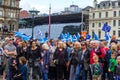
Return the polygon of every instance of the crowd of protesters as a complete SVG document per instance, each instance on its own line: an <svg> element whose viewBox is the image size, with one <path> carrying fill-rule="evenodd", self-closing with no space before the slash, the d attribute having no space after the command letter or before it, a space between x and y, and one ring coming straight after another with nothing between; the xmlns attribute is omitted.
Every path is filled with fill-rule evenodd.
<svg viewBox="0 0 120 80"><path fill-rule="evenodd" d="M20 39L16 39L11 37L7 37L2 41L0 41L0 74L3 75L3 80L29 80L32 78L34 79L38 74L39 78L39 79L48 80L96 80L120 80L120 45L117 40L115 36L112 36L112 38L110 42L105 41L89 40L85 40L81 37L79 41L73 42L63 42L60 40L55 40L51 39L45 43L41 43L37 40L23 41Z"/></svg>

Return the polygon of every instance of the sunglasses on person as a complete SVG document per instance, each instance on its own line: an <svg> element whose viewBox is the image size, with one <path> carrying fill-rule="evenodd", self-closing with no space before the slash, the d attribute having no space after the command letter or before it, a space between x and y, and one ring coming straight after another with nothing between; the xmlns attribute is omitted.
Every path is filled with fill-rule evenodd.
<svg viewBox="0 0 120 80"><path fill-rule="evenodd" d="M85 44L81 44L81 46L85 46Z"/></svg>

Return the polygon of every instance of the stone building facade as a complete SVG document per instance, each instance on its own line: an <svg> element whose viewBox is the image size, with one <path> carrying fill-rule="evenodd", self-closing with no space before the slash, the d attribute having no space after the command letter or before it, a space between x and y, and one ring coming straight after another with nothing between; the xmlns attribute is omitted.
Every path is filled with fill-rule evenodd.
<svg viewBox="0 0 120 80"><path fill-rule="evenodd" d="M99 39L105 39L104 36L105 34L106 33L101 30L103 25L103 24L107 22L110 27L111 25L111 30L109 34L112 36L112 35L116 35L117 39L120 39L120 0L115 0L113 1L109 0L103 1L99 3L98 4L97 0L94 0L93 4L94 8L89 11L89 34L93 36L92 37L94 36L94 32L98 35Z"/></svg>
<svg viewBox="0 0 120 80"><path fill-rule="evenodd" d="M18 30L18 24L19 20L18 22L19 18L19 15L20 11L19 4L20 0L0 0L0 31L2 32L4 28L8 28L9 33L10 32Z"/></svg>

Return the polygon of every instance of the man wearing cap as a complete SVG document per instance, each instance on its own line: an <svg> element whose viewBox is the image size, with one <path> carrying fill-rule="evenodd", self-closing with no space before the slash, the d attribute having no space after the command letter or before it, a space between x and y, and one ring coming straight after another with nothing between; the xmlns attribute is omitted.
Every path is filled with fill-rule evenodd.
<svg viewBox="0 0 120 80"><path fill-rule="evenodd" d="M8 68L6 72L7 72L7 79L5 80L11 80L11 74L9 73L11 73L10 69L11 71L10 66L11 64L8 62L11 60L12 56L17 55L16 50L16 48L13 44L13 39L12 38L8 38L7 40L7 44L4 48L4 52L7 58L8 63L6 63L8 66Z"/></svg>

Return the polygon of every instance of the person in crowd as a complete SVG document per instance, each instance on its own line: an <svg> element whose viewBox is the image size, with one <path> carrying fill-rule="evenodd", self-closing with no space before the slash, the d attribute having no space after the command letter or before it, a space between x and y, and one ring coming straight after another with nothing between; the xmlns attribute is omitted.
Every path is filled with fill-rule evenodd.
<svg viewBox="0 0 120 80"><path fill-rule="evenodd" d="M80 57L79 62L81 67L82 75L82 80L87 80L87 77L90 75L87 75L90 70L89 65L90 55L90 51L87 47L87 44L84 42L82 42L81 45L81 51L79 53Z"/></svg>
<svg viewBox="0 0 120 80"><path fill-rule="evenodd" d="M68 55L67 51L64 47L64 43L60 41L58 42L58 46L55 51L53 60L54 60L55 65L56 63L56 68L57 80L63 80L64 78L64 72L66 64L68 61Z"/></svg>
<svg viewBox="0 0 120 80"><path fill-rule="evenodd" d="M53 59L54 53L57 47L55 43L52 42L52 44L49 40L47 43L47 44L49 48L50 55L49 68L49 76L50 80L55 80L56 74L55 75L56 69L56 67Z"/></svg>
<svg viewBox="0 0 120 80"><path fill-rule="evenodd" d="M118 42L115 35L113 35L111 39L110 44L113 43L117 44Z"/></svg>
<svg viewBox="0 0 120 80"><path fill-rule="evenodd" d="M103 70L102 80L104 80L108 77L106 76L108 73L108 68L105 66L107 66L106 55L107 51L108 53L109 48L107 46L107 41L101 41L100 46L101 49L105 55L104 59L103 57L102 60L103 65L104 63Z"/></svg>
<svg viewBox="0 0 120 80"><path fill-rule="evenodd" d="M120 80L120 56L118 56L117 59L117 64L115 68L115 80Z"/></svg>
<svg viewBox="0 0 120 80"><path fill-rule="evenodd" d="M47 44L43 44L42 47L41 58L40 63L42 72L42 76L43 80L48 80L48 75L49 65L50 55L49 48ZM54 74L55 74L55 73L54 72Z"/></svg>
<svg viewBox="0 0 120 80"><path fill-rule="evenodd" d="M16 48L13 44L13 40L10 38L8 39L8 43L4 48L4 52L8 59L7 60L8 63L5 64L8 65L7 76L7 80L11 80L11 71L12 73L10 66L11 65L10 61L13 55L17 55Z"/></svg>
<svg viewBox="0 0 120 80"><path fill-rule="evenodd" d="M5 67L3 71L3 80L5 80L7 75L8 69L8 59L6 54L4 54L4 59L3 66ZM4 48L9 42L9 37L6 37L4 42L3 45L3 50Z"/></svg>
<svg viewBox="0 0 120 80"><path fill-rule="evenodd" d="M64 79L67 80L69 79L69 59L68 59L68 61L66 62L66 65L64 66ZM69 56L68 52L67 52L67 42L65 42L63 44L65 51L67 53L67 56ZM68 57L68 58L70 58Z"/></svg>
<svg viewBox="0 0 120 80"><path fill-rule="evenodd" d="M93 50L93 45L95 41L91 40L89 45L89 49L92 50Z"/></svg>
<svg viewBox="0 0 120 80"><path fill-rule="evenodd" d="M13 79L14 80L14 76L18 74L19 72L17 64L18 64L17 61L17 55L13 55L13 56L10 61L10 64L12 65L9 66L11 70L10 69L11 73L10 71L11 75L11 80Z"/></svg>
<svg viewBox="0 0 120 80"><path fill-rule="evenodd" d="M103 64L99 63L99 59L97 55L95 54L93 57L94 62L91 67L92 75L92 80L101 80L102 72L103 68L102 70L102 65Z"/></svg>
<svg viewBox="0 0 120 80"><path fill-rule="evenodd" d="M17 45L18 43L17 48L17 56L18 58L21 57L22 52L22 48L23 44L22 46L23 42L18 42Z"/></svg>
<svg viewBox="0 0 120 80"><path fill-rule="evenodd" d="M31 46L30 51L27 52L31 52L27 54L29 54L29 67L31 67L31 71L33 68L33 72L31 76L37 78L41 77L40 76L40 74L39 70L40 72L39 68L40 70L39 65L40 67L39 62L41 58L41 51L40 47L37 46L35 41L32 41L32 45Z"/></svg>
<svg viewBox="0 0 120 80"><path fill-rule="evenodd" d="M87 46L88 49L91 50L90 45L90 40L86 40L85 42Z"/></svg>
<svg viewBox="0 0 120 80"><path fill-rule="evenodd" d="M120 51L119 49L116 57L120 56Z"/></svg>
<svg viewBox="0 0 120 80"><path fill-rule="evenodd" d="M73 47L74 48L71 53L70 56L71 57L70 64L70 75L69 80L79 80L80 68L82 66L79 66L79 56L78 55L81 50L81 44L78 42L74 42Z"/></svg>
<svg viewBox="0 0 120 80"><path fill-rule="evenodd" d="M108 80L109 76L108 68L109 66L109 62L111 58L112 53L115 51L117 51L117 45L113 43L110 45L110 47L106 53L105 60L105 67L102 69L106 70L106 77ZM103 80L105 79L105 76L103 76ZM116 53L116 55L117 55L117 54ZM103 74L104 74L104 73L103 72Z"/></svg>
<svg viewBox="0 0 120 80"><path fill-rule="evenodd" d="M101 62L104 67L103 59L104 61L105 55L105 50L104 52L103 48L100 47L100 42L98 41L94 41L93 44L93 49L91 50L90 57L90 64L93 64L94 63L93 58L94 53L96 53L97 54L99 58L99 62Z"/></svg>
<svg viewBox="0 0 120 80"><path fill-rule="evenodd" d="M114 80L114 77L115 67L117 63L115 57L116 59L116 51L113 51L111 55L111 59L109 61L108 69L109 75L108 79L110 80Z"/></svg>
<svg viewBox="0 0 120 80"><path fill-rule="evenodd" d="M120 50L120 43L117 44L117 49Z"/></svg>
<svg viewBox="0 0 120 80"><path fill-rule="evenodd" d="M25 57L21 57L19 58L20 68L20 74L14 76L14 80L27 80L27 75L28 69L27 71L26 61Z"/></svg>
<svg viewBox="0 0 120 80"><path fill-rule="evenodd" d="M22 48L21 53L22 51L21 58L22 56L25 57L28 61L28 55L29 55L27 51L27 43L28 42L24 41L22 43Z"/></svg>
<svg viewBox="0 0 120 80"><path fill-rule="evenodd" d="M27 58L28 58L27 61L27 63L30 57L32 44L29 40L27 43L27 55L28 53ZM39 47L38 46L38 48L39 48Z"/></svg>
<svg viewBox="0 0 120 80"><path fill-rule="evenodd" d="M23 42L22 41L17 43L18 44L17 47L17 51L16 49L17 53L17 64L18 62L17 66L19 66L19 57L21 57L22 53L22 46Z"/></svg>
<svg viewBox="0 0 120 80"><path fill-rule="evenodd" d="M3 46L2 48L3 44L4 43L0 42L0 75L4 74L3 73L3 63L4 59L3 61L4 58L3 53L4 55Z"/></svg>
<svg viewBox="0 0 120 80"><path fill-rule="evenodd" d="M68 63L66 67L67 68L66 71L67 69L66 73L67 71L66 76L67 79L65 80L69 80L70 75L69 77L70 73L70 64L71 56L70 56L73 49L73 42L67 42L66 45L67 45L66 49L68 54Z"/></svg>
<svg viewBox="0 0 120 80"><path fill-rule="evenodd" d="M99 61L102 65L103 68L105 65L105 63L106 51L107 50L104 42L101 43L101 45L100 45L100 41L93 41L92 50L91 48L90 55L90 64L93 64L94 62L93 57L95 54L98 55ZM105 78L104 76L105 74L102 76Z"/></svg>

